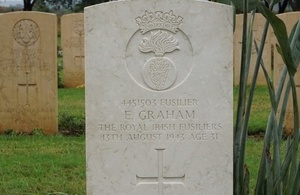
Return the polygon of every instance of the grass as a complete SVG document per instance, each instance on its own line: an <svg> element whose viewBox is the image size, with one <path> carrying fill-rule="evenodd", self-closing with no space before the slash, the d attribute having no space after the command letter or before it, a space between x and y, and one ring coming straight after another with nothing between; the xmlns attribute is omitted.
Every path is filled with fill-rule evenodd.
<svg viewBox="0 0 300 195"><path fill-rule="evenodd" d="M250 135L262 133L265 131L268 118L270 111L271 105L270 105L268 92L266 86L257 86L255 92L250 119L249 124L249 133ZM237 87L234 87L234 117L237 117L236 116L238 89ZM235 118L234 119L235 122Z"/></svg>
<svg viewBox="0 0 300 195"><path fill-rule="evenodd" d="M74 195L76 194L81 195L86 194L85 155L85 140L84 136L79 136L75 137L58 135L54 136L43 136L38 134L31 136L20 136L13 134L0 136L0 141L1 145L0 150L0 194L21 195ZM78 128L73 125L79 122L78 127L83 128L84 122L84 88L74 89L65 89L61 88L59 91L59 129L70 128ZM264 131L270 107L268 100L267 88L259 86L257 89L252 112L252 118L250 122L250 131L252 134ZM260 159L262 145L262 141L254 136L247 140L246 158L246 162L250 171L250 189L253 191L256 180L258 166ZM237 87L234 90L234 98L236 101L237 91ZM66 120L66 116L72 119L72 122Z"/></svg>
<svg viewBox="0 0 300 195"><path fill-rule="evenodd" d="M59 115L65 114L73 116L79 118L84 118L85 116L85 107L84 98L85 92L84 88L67 88L69 89L64 88L60 88L58 91L58 96L59 102L58 107L59 111Z"/></svg>
<svg viewBox="0 0 300 195"><path fill-rule="evenodd" d="M64 134L73 135L80 135L84 134L85 124L85 112L84 107L85 109L84 100L84 95L85 91L84 88L72 89L59 88L59 103L58 107L59 113L59 131Z"/></svg>
<svg viewBox="0 0 300 195"><path fill-rule="evenodd" d="M58 36L57 38L57 42L58 48L61 48L62 47L61 40L61 36Z"/></svg>
<svg viewBox="0 0 300 195"><path fill-rule="evenodd" d="M53 192L61 192L74 195L78 194L82 195L85 194L85 146L84 137L42 136L26 136L4 135L0 137L1 148L0 163L0 194L7 195L7 194L14 195L57 194Z"/></svg>
<svg viewBox="0 0 300 195"><path fill-rule="evenodd" d="M245 161L248 167L250 174L250 190L251 190L249 194L253 194L255 187L256 179L258 175L258 168L261 156L263 144L263 142L261 139L251 138L247 140L245 160Z"/></svg>

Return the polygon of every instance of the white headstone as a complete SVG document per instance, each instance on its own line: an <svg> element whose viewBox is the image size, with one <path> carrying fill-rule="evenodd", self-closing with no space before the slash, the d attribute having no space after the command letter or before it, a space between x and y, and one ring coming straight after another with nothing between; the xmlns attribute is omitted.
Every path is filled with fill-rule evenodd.
<svg viewBox="0 0 300 195"><path fill-rule="evenodd" d="M97 5L85 9L86 102L87 142L87 195L182 195L203 194L207 195L222 194L233 194L233 141L232 55L233 45L232 8L226 5L190 0L185 1L173 0L130 0Z"/></svg>

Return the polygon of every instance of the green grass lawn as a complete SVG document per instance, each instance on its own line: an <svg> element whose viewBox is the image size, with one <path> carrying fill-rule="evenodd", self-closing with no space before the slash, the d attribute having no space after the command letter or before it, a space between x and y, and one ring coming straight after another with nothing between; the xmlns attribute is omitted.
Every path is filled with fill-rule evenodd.
<svg viewBox="0 0 300 195"><path fill-rule="evenodd" d="M32 195L39 194L43 195L58 194L53 192L61 192L72 195L78 194L82 195L85 194L85 142L83 136L77 137L49 136L24 136L9 135L0 137L1 148L0 149L0 195Z"/></svg>
<svg viewBox="0 0 300 195"><path fill-rule="evenodd" d="M249 124L249 134L257 134L265 131L266 126L268 118L270 111L271 105L269 101L269 97L267 87L265 86L257 86L256 88L254 97L253 102ZM238 88L236 86L234 89L234 121L235 121L237 105Z"/></svg>
<svg viewBox="0 0 300 195"><path fill-rule="evenodd" d="M75 137L58 135L54 136L44 136L40 135L26 136L27 135L20 136L12 134L10 135L4 135L0 136L0 195L4 194L19 195L35 194L48 195L73 195L77 194L81 195L86 194L85 188L86 186L85 163L85 140L84 136ZM84 128L84 98L84 88L79 89L59 89L59 129ZM265 127L270 107L268 100L268 96L266 87L258 87L254 101L250 124L250 132L255 133L263 131ZM255 138L249 138L247 142L246 160L250 173L251 190L253 190L257 173L257 168L259 163L262 145L262 141ZM236 103L237 90L235 87L234 97Z"/></svg>
<svg viewBox="0 0 300 195"><path fill-rule="evenodd" d="M259 164L261 156L263 144L263 141L260 139L252 138L248 138L250 139L247 139L246 151L245 160L246 164L248 167L250 174L250 193L248 194L253 194L258 173Z"/></svg>
<svg viewBox="0 0 300 195"><path fill-rule="evenodd" d="M85 103L84 99L85 93L85 89L83 88L70 88L68 89L64 88L60 88L58 91L58 97L59 101L58 105L59 115L63 115L64 114L73 116L77 118L84 118L85 116Z"/></svg>

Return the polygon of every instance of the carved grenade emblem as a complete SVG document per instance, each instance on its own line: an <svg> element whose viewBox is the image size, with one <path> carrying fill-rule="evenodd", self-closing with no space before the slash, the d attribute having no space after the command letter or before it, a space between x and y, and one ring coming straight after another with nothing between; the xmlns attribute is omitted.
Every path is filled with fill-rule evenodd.
<svg viewBox="0 0 300 195"><path fill-rule="evenodd" d="M139 45L139 50L143 53L148 53L153 52L155 56L149 59L144 65L143 72L143 78L146 85L152 89L160 91L165 90L169 88L173 85L175 81L177 76L177 72L176 67L172 60L165 56L167 52L168 53L172 53L176 50L180 50L178 38L177 40L173 35L178 31L178 28L181 23L183 19L181 16L175 16L172 11L165 13L158 11L154 13L150 13L146 11L144 16L136 18L136 23L140 26L140 30L143 35L148 32L150 32L149 36L142 39Z"/></svg>

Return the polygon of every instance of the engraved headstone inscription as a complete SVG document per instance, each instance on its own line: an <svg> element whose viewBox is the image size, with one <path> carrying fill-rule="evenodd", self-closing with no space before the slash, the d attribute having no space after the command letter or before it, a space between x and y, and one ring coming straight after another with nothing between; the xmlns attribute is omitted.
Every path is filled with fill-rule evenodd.
<svg viewBox="0 0 300 195"><path fill-rule="evenodd" d="M83 20L84 18L83 13L78 13L74 14L69 14L62 16L61 21L61 34L62 38L63 60L63 67L64 87L76 87L84 84L84 28L84 24Z"/></svg>
<svg viewBox="0 0 300 195"><path fill-rule="evenodd" d="M85 8L85 45L86 99L87 195L164 195L233 194L233 122L232 99L233 72L232 68L233 54L233 32L232 7L203 1L189 0L185 1L173 0L127 0L129 1L110 2Z"/></svg>
<svg viewBox="0 0 300 195"><path fill-rule="evenodd" d="M57 133L57 89L56 56L56 30L57 22L56 15L36 12L16 12L0 15L0 24L5 27L0 29L0 116L1 120L0 125L0 133L10 129L25 132L29 132L35 129L42 129L44 133L49 134Z"/></svg>

